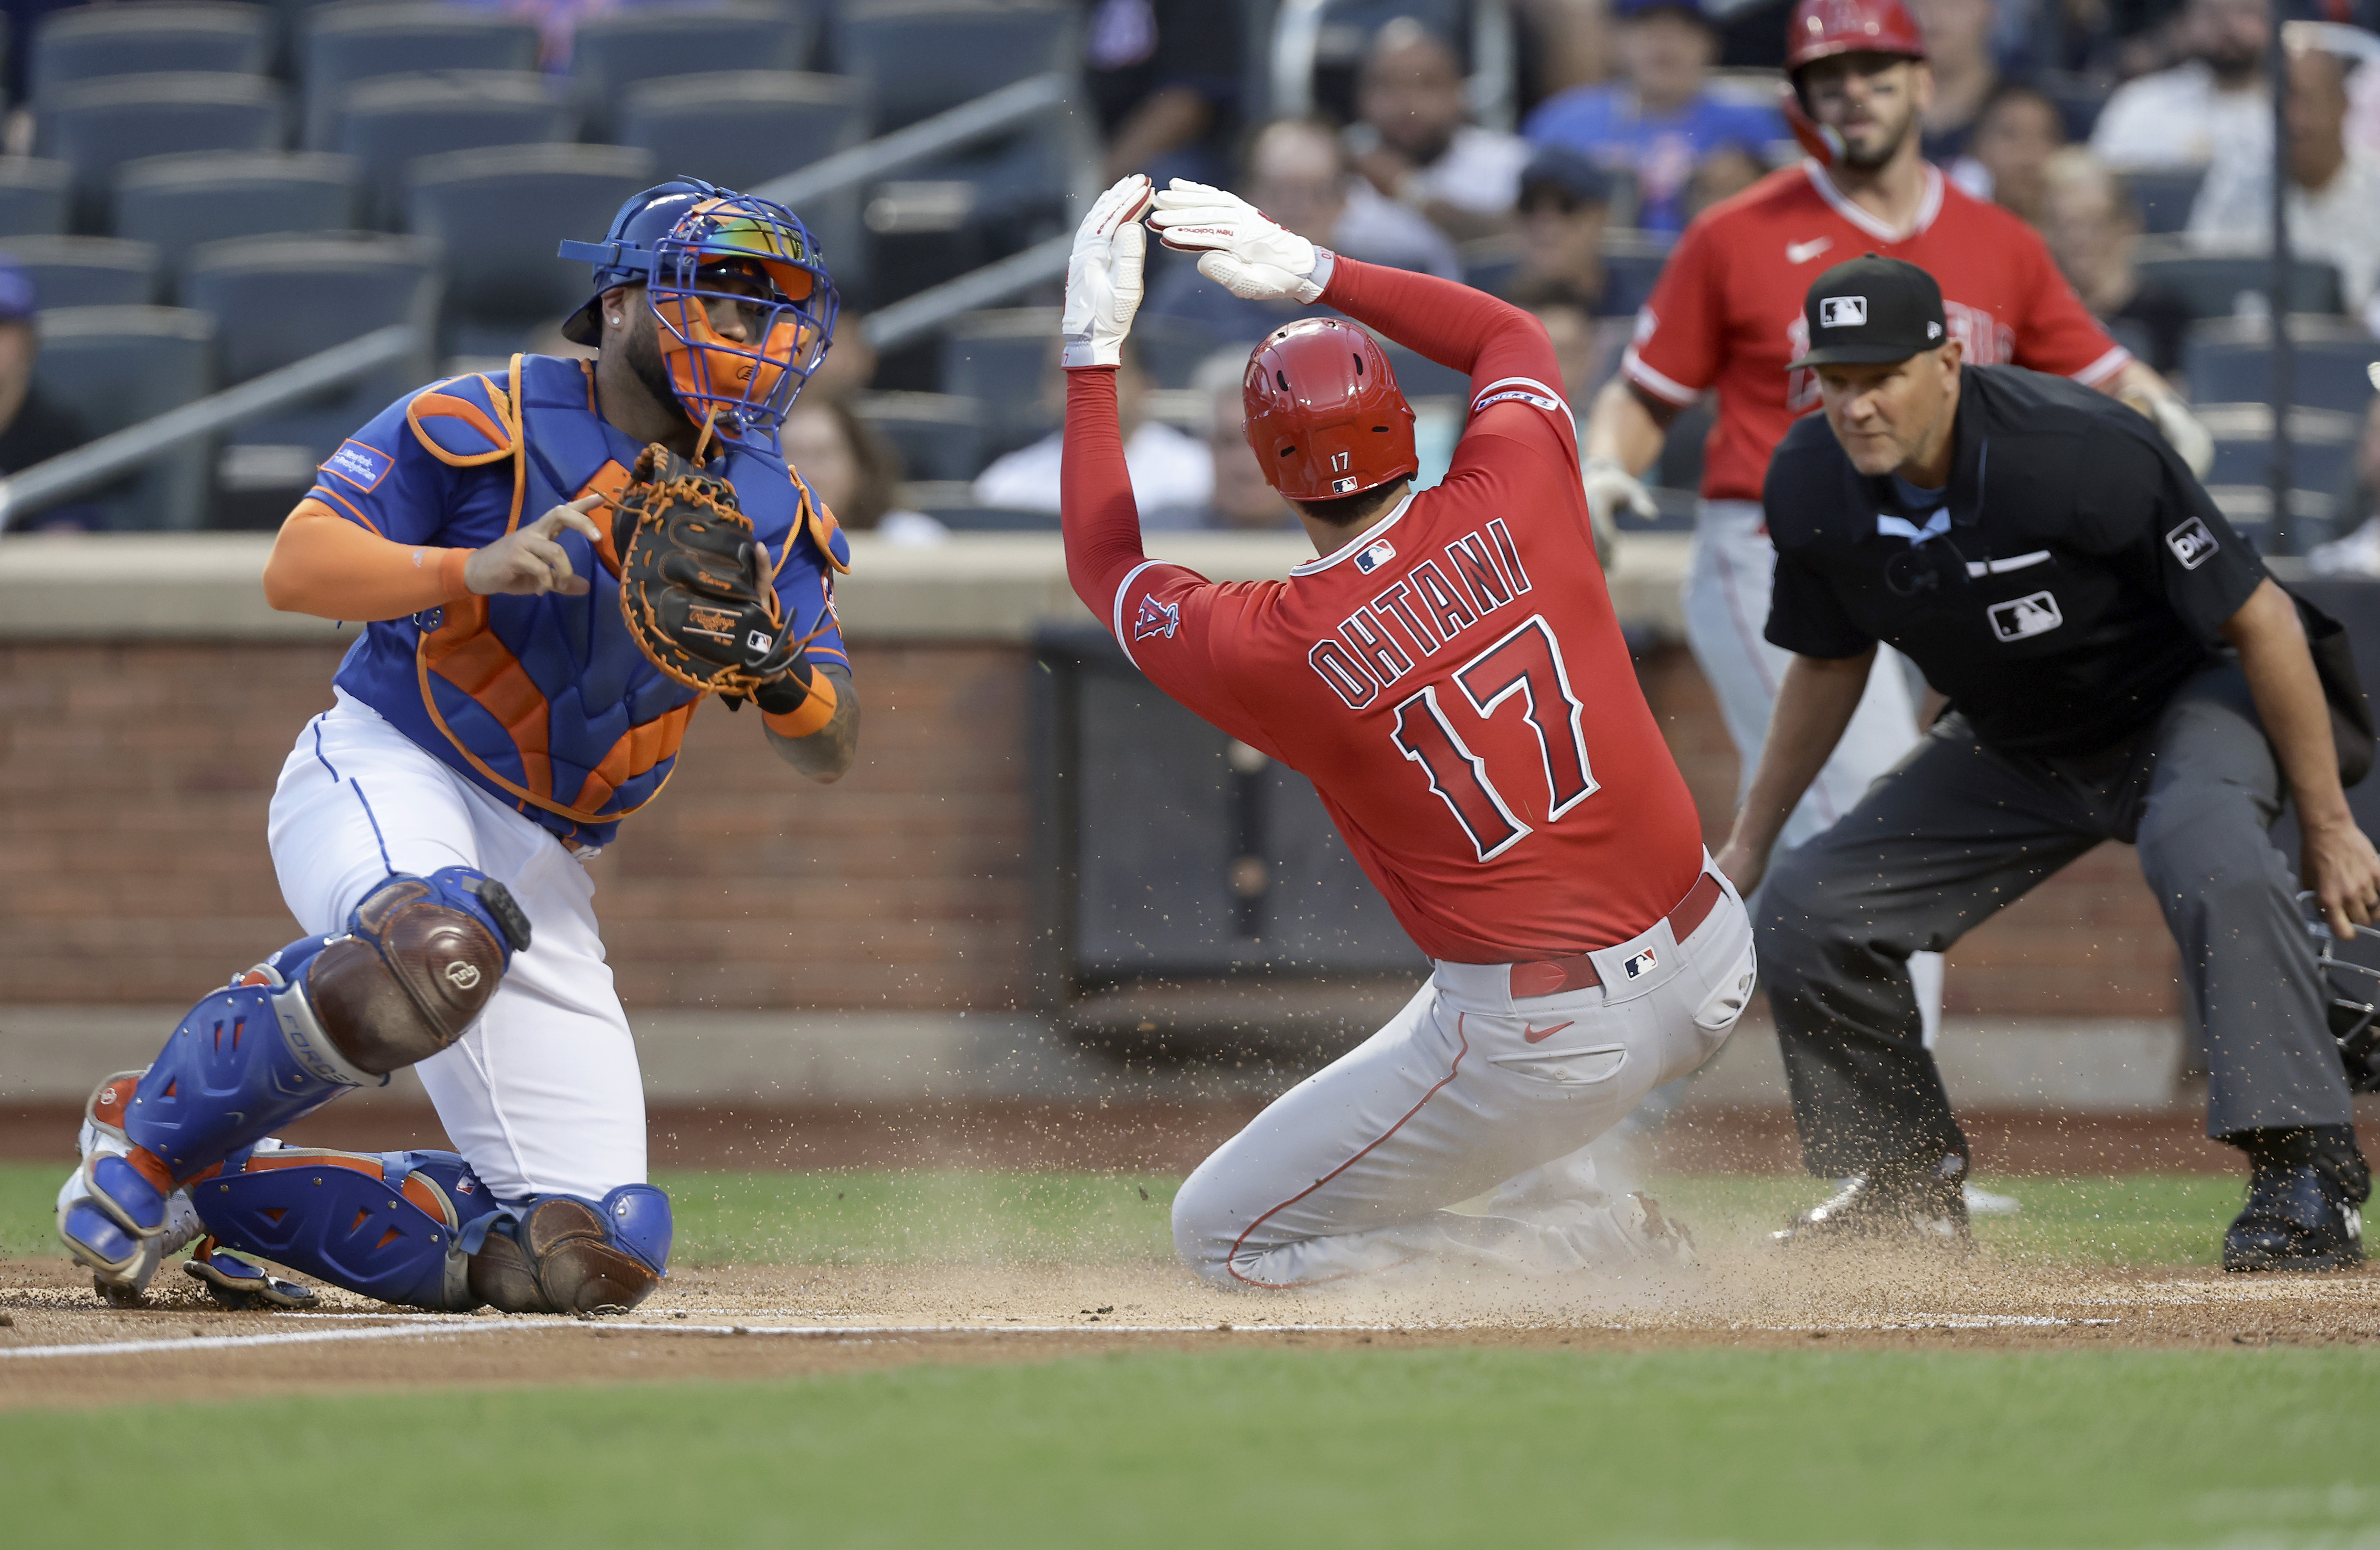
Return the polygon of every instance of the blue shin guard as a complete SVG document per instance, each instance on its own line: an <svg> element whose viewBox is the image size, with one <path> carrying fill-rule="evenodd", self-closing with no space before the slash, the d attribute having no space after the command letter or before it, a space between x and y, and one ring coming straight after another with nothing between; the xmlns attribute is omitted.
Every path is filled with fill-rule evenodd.
<svg viewBox="0 0 2380 1550"><path fill-rule="evenodd" d="M220 1250L191 1262L191 1272L219 1292L293 1305L273 1294L272 1278L236 1256L252 1254L369 1297L416 1307L465 1311L482 1301L470 1287L469 1258L504 1210L457 1154L430 1151L370 1154L304 1148L259 1151L191 1188L191 1200Z"/></svg>
<svg viewBox="0 0 2380 1550"><path fill-rule="evenodd" d="M514 950L527 946L528 925L503 887L466 868L446 868L428 878L395 876L358 903L341 936L301 938L192 1010L141 1079L123 1123L130 1141L154 1156L176 1182L188 1180L351 1087L384 1083L389 1072L438 1052L461 1035L492 995Z"/></svg>

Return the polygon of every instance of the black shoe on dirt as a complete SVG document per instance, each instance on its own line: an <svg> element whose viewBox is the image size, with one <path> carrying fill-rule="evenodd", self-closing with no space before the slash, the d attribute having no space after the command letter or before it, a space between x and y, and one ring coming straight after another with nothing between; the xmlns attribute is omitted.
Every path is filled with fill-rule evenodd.
<svg viewBox="0 0 2380 1550"><path fill-rule="evenodd" d="M2369 1171L2361 1156L2350 1151L2344 1158L2334 1156L2304 1160L2257 1158L2246 1206L2225 1233L2221 1264L2226 1271L2318 1271L2349 1268L2364 1261L2360 1208L2370 1192Z"/></svg>
<svg viewBox="0 0 2380 1550"><path fill-rule="evenodd" d="M1874 1247L1949 1247L1963 1253L1973 1246L1969 1217L1961 1188L1963 1159L1956 1176L1946 1181L1928 1175L1896 1180L1862 1174L1846 1179L1836 1195L1793 1217L1784 1229L1771 1235L1771 1242L1780 1246L1857 1243Z"/></svg>

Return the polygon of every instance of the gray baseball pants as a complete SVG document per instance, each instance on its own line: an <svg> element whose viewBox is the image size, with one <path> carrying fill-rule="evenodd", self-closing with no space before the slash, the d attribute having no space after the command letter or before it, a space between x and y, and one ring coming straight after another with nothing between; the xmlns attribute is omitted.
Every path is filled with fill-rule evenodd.
<svg viewBox="0 0 2380 1550"><path fill-rule="evenodd" d="M2240 667L2227 659L2185 682L2155 722L2108 748L2075 757L2008 754L1983 745L1961 715L1949 714L1834 828L1780 857L1753 902L1757 943L1808 1170L1822 1177L1938 1168L1947 1156L1971 1156L1922 1032L1906 963L1912 951L1940 951L2061 866L2108 838L2133 843L2180 952L2184 995L2202 1024L2210 1072L2207 1133L2352 1122L2350 1096L2325 1017L2326 993L2295 896L2294 869L2268 840L2286 790Z"/></svg>

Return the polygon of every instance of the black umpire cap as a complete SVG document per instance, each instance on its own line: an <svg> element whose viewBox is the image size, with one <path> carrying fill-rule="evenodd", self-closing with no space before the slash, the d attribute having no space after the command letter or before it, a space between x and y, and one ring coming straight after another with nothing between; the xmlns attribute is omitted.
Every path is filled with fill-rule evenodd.
<svg viewBox="0 0 2380 1550"><path fill-rule="evenodd" d="M1877 364L1900 361L1942 345L1947 338L1943 300L1937 283L1925 270L1903 260L1869 254L1834 266L1817 278L1804 298L1809 347L1788 369L1830 365Z"/></svg>

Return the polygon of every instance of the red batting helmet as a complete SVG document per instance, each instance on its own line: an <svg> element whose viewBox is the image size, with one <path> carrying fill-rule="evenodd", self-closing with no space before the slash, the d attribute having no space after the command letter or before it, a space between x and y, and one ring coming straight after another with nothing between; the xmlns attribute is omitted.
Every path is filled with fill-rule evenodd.
<svg viewBox="0 0 2380 1550"><path fill-rule="evenodd" d="M1396 383L1392 369L1374 337L1361 328L1337 320L1316 318L1293 322L1275 332L1252 354L1243 388L1246 434L1270 485L1288 499L1320 502L1354 494L1418 472L1414 412Z"/></svg>
<svg viewBox="0 0 2380 1550"><path fill-rule="evenodd" d="M1786 68L1791 75L1819 59L1852 53L1875 53L1925 59L1927 55L1922 32L1900 0L1799 0L1790 23Z"/></svg>

